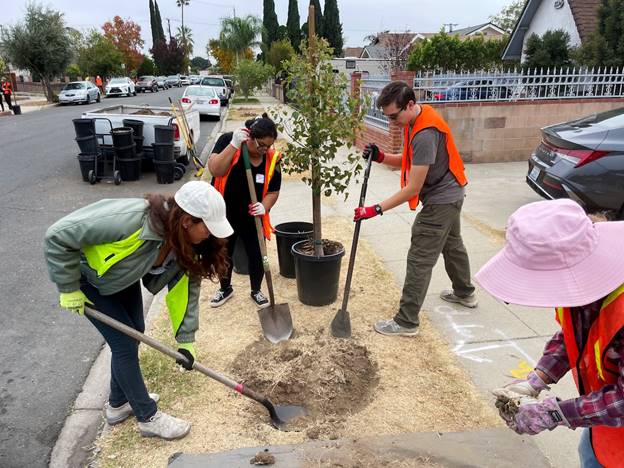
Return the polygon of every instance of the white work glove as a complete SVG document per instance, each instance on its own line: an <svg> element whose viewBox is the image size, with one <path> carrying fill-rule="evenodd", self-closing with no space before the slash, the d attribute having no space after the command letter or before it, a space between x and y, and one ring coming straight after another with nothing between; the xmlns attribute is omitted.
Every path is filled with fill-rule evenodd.
<svg viewBox="0 0 624 468"><path fill-rule="evenodd" d="M254 204L253 203L248 206L249 210L249 215L254 216L262 216L266 213L266 209L262 203L258 202Z"/></svg>
<svg viewBox="0 0 624 468"><path fill-rule="evenodd" d="M537 398L541 391L551 389L539 376L535 371L531 371L528 375L526 380L517 380L510 383L501 388L494 389L492 392L495 396L504 395L509 397L518 396L527 396L533 398Z"/></svg>
<svg viewBox="0 0 624 468"><path fill-rule="evenodd" d="M242 143L249 139L250 135L249 129L245 128L239 128L233 132L233 136L230 144L236 149L240 149Z"/></svg>

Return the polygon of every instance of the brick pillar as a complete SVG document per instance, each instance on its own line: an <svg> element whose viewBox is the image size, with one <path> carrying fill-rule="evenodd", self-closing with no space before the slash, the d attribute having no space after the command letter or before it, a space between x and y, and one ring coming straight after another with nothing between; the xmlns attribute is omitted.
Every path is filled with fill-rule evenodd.
<svg viewBox="0 0 624 468"><path fill-rule="evenodd" d="M391 151L394 153L402 153L403 147L403 127L399 125L396 122L390 121L390 141ZM411 87L413 87L415 72L411 71L395 71L391 73L391 81L404 81Z"/></svg>

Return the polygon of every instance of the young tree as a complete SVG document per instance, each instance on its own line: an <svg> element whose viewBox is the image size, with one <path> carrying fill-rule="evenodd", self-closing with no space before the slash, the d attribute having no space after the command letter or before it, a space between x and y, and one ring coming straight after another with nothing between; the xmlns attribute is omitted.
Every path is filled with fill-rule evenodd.
<svg viewBox="0 0 624 468"><path fill-rule="evenodd" d="M301 41L301 34L300 17L298 7L298 0L289 0L288 13L287 25L288 35L289 40L291 44L295 50L299 50L299 45Z"/></svg>
<svg viewBox="0 0 624 468"><path fill-rule="evenodd" d="M275 9L275 5L274 0L263 0L263 19L262 24L263 28L262 33L262 38L263 50L268 51L272 43L278 40L279 28L279 24Z"/></svg>
<svg viewBox="0 0 624 468"><path fill-rule="evenodd" d="M513 0L510 4L502 8L498 14L489 17L490 21L504 30L511 33L519 19L527 0Z"/></svg>
<svg viewBox="0 0 624 468"><path fill-rule="evenodd" d="M296 55L286 63L288 96L296 110L292 114L282 109L276 109L276 119L280 129L291 137L282 161L282 171L291 174L311 173L303 180L312 188L314 234L313 238L316 256L323 256L321 204L321 195L329 196L333 193L346 194L351 178L359 173L362 167L360 154L352 150L346 157L348 161L344 164L335 162L338 149L347 143L348 148L353 148L355 138L362 126L366 105L361 106L359 99L349 96L350 86L345 75L333 73L331 49L325 40L321 39L308 48L306 41L301 43L301 55Z"/></svg>
<svg viewBox="0 0 624 468"><path fill-rule="evenodd" d="M249 95L255 90L264 85L273 74L275 70L271 66L258 61L243 59L239 63L234 72L237 84L245 99L248 100Z"/></svg>
<svg viewBox="0 0 624 468"><path fill-rule="evenodd" d="M554 68L567 67L571 65L570 52L570 37L568 33L562 30L548 30L542 37L532 34L527 41L525 51L526 57L523 65L525 69L550 68Z"/></svg>
<svg viewBox="0 0 624 468"><path fill-rule="evenodd" d="M93 29L88 35L85 42L85 46L80 50L77 63L80 69L85 75L106 77L116 75L122 72L123 55L110 40Z"/></svg>
<svg viewBox="0 0 624 468"><path fill-rule="evenodd" d="M72 57L71 44L62 13L30 2L26 7L26 13L24 21L12 26L7 26L1 29L1 47L8 60L16 67L28 70L34 75L41 77L45 94L48 101L53 101L55 95L50 84L53 78L64 73Z"/></svg>
<svg viewBox="0 0 624 468"><path fill-rule="evenodd" d="M344 43L342 33L342 25L340 22L339 12L337 0L325 0L325 8L324 12L322 36L326 38L336 57L342 56Z"/></svg>
<svg viewBox="0 0 624 468"><path fill-rule="evenodd" d="M284 62L290 59L294 54L295 56L295 51L293 47L287 39L282 39L282 40L274 42L271 46L267 56L267 62L272 66L273 66L277 73L281 72L284 68Z"/></svg>
<svg viewBox="0 0 624 468"><path fill-rule="evenodd" d="M136 23L130 19L124 20L119 16L115 16L112 22L106 22L102 27L105 37L112 41L124 57L124 61L126 73L129 74L137 69L142 60L143 56L140 50L144 43L141 37L141 27Z"/></svg>
<svg viewBox="0 0 624 468"><path fill-rule="evenodd" d="M582 46L579 52L581 62L585 65L603 67L624 67L624 19L622 12L624 12L624 0L603 0L597 11L598 16L597 27L589 41Z"/></svg>
<svg viewBox="0 0 624 468"><path fill-rule="evenodd" d="M252 15L244 17L223 18L221 21L221 30L219 42L219 47L232 52L238 61L243 53L247 50L258 44L256 39L262 30L262 24L259 18Z"/></svg>

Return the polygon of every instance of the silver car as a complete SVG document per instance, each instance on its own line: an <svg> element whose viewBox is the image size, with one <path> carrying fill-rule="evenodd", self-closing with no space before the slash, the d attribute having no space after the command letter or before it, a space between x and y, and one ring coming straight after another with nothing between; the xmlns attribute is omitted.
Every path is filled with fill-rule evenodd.
<svg viewBox="0 0 624 468"><path fill-rule="evenodd" d="M196 85L191 85L186 88L181 99L182 104L185 109L190 109L197 110L202 115L217 117L217 119L220 119L221 111L220 99L217 92L214 88Z"/></svg>
<svg viewBox="0 0 624 468"><path fill-rule="evenodd" d="M63 105L71 103L82 103L89 104L94 101L99 103L101 99L100 92L98 88L94 84L89 81L77 81L66 84L59 94L59 104Z"/></svg>

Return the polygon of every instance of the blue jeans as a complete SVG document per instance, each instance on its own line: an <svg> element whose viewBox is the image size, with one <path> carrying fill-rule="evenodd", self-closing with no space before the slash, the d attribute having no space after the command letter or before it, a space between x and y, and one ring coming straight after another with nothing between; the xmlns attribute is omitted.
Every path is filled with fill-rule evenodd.
<svg viewBox="0 0 624 468"><path fill-rule="evenodd" d="M584 428L582 433L578 449L579 456L580 460L580 464L581 468L602 468L602 465L598 461L595 456L590 440L590 431L588 428Z"/></svg>
<svg viewBox="0 0 624 468"><path fill-rule="evenodd" d="M138 352L139 342L120 332L94 319L88 318L102 335L112 351L109 404L113 407L118 407L129 402L138 422L146 422L157 412L157 405L149 396L140 370ZM94 308L112 318L141 332L145 331L141 290L139 281L114 295L101 295L97 288L83 280L81 284L81 289L88 298L94 304Z"/></svg>

